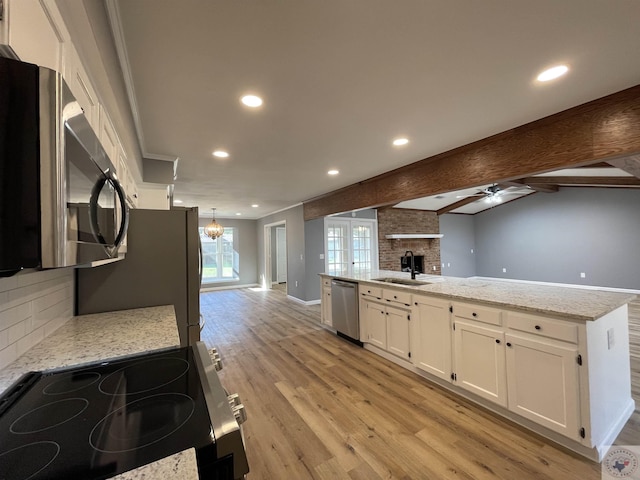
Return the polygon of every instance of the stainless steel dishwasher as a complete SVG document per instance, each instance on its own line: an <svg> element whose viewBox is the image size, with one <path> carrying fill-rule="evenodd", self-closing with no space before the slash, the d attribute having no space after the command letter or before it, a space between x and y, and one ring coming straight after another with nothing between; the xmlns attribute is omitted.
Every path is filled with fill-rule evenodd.
<svg viewBox="0 0 640 480"><path fill-rule="evenodd" d="M332 323L338 335L361 346L363 345L359 340L359 322L358 299L358 285L357 283L334 279L331 283Z"/></svg>

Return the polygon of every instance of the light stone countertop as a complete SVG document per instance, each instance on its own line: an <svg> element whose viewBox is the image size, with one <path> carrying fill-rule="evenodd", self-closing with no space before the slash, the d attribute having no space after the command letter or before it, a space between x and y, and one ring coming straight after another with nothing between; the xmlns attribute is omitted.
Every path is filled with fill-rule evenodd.
<svg viewBox="0 0 640 480"><path fill-rule="evenodd" d="M7 388L24 373L89 363L101 360L124 357L148 351L179 346L179 339L173 305L169 305L85 315L74 317L15 361L0 371L0 393ZM189 449L144 466L113 477L119 480L161 479L199 480L195 449Z"/></svg>
<svg viewBox="0 0 640 480"><path fill-rule="evenodd" d="M114 476L112 480L138 480L147 479L151 480L160 479L199 480L195 450L193 448L178 453L139 468Z"/></svg>
<svg viewBox="0 0 640 480"><path fill-rule="evenodd" d="M73 317L58 329L13 362L0 371L0 394L22 375L30 371L38 371L87 363L141 353L146 351L172 347L180 345L173 305L169 305L85 315Z"/></svg>
<svg viewBox="0 0 640 480"><path fill-rule="evenodd" d="M368 283L387 288L397 288L459 301L466 301L494 306L511 308L535 314L549 315L561 319L577 321L593 321L636 298L636 294L597 290L499 280L449 277L423 274L417 276L416 280L430 283L426 285L411 286L375 281L376 278L389 278L410 279L410 274L406 272L379 270L367 274L348 276L337 276L321 274L323 276Z"/></svg>

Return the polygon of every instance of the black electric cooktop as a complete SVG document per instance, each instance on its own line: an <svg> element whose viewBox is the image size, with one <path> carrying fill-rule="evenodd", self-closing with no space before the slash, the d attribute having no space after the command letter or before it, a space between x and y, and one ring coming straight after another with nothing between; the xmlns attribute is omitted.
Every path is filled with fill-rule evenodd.
<svg viewBox="0 0 640 480"><path fill-rule="evenodd" d="M0 480L47 479L103 479L155 461L188 448L205 448L212 443L210 421L199 376L190 346L113 361L41 373L37 372L26 375L0 398Z"/></svg>

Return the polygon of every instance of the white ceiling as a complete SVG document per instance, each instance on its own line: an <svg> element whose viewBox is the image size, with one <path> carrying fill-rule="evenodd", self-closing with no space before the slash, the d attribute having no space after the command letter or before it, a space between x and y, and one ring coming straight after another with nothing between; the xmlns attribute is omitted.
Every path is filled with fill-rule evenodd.
<svg viewBox="0 0 640 480"><path fill-rule="evenodd" d="M146 155L179 158L174 196L203 210L216 207L218 216L256 218L372 176L638 84L640 79L640 2L636 0L538 0L529 2L508 0L325 0L321 1L209 0L116 0L126 53L125 81L130 80L141 148ZM543 68L565 62L571 69L568 75L552 83L538 84L534 78ZM239 103L239 97L248 91L261 95L266 103L252 112ZM406 147L393 147L390 140L402 135L412 140ZM219 147L228 150L231 156L223 161L210 154ZM341 174L331 178L326 172L335 167Z"/></svg>

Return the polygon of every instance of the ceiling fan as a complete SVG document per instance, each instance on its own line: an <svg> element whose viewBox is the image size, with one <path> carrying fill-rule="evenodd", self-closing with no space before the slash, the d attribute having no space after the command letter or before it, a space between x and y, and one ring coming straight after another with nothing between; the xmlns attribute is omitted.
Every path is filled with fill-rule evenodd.
<svg viewBox="0 0 640 480"><path fill-rule="evenodd" d="M512 186L504 188L497 184L493 184L479 191L475 194L467 195L460 195L456 198L484 197L484 201L487 203L500 203L503 201L503 197L507 195L523 195L523 193L531 191L530 187L526 185L520 186Z"/></svg>

